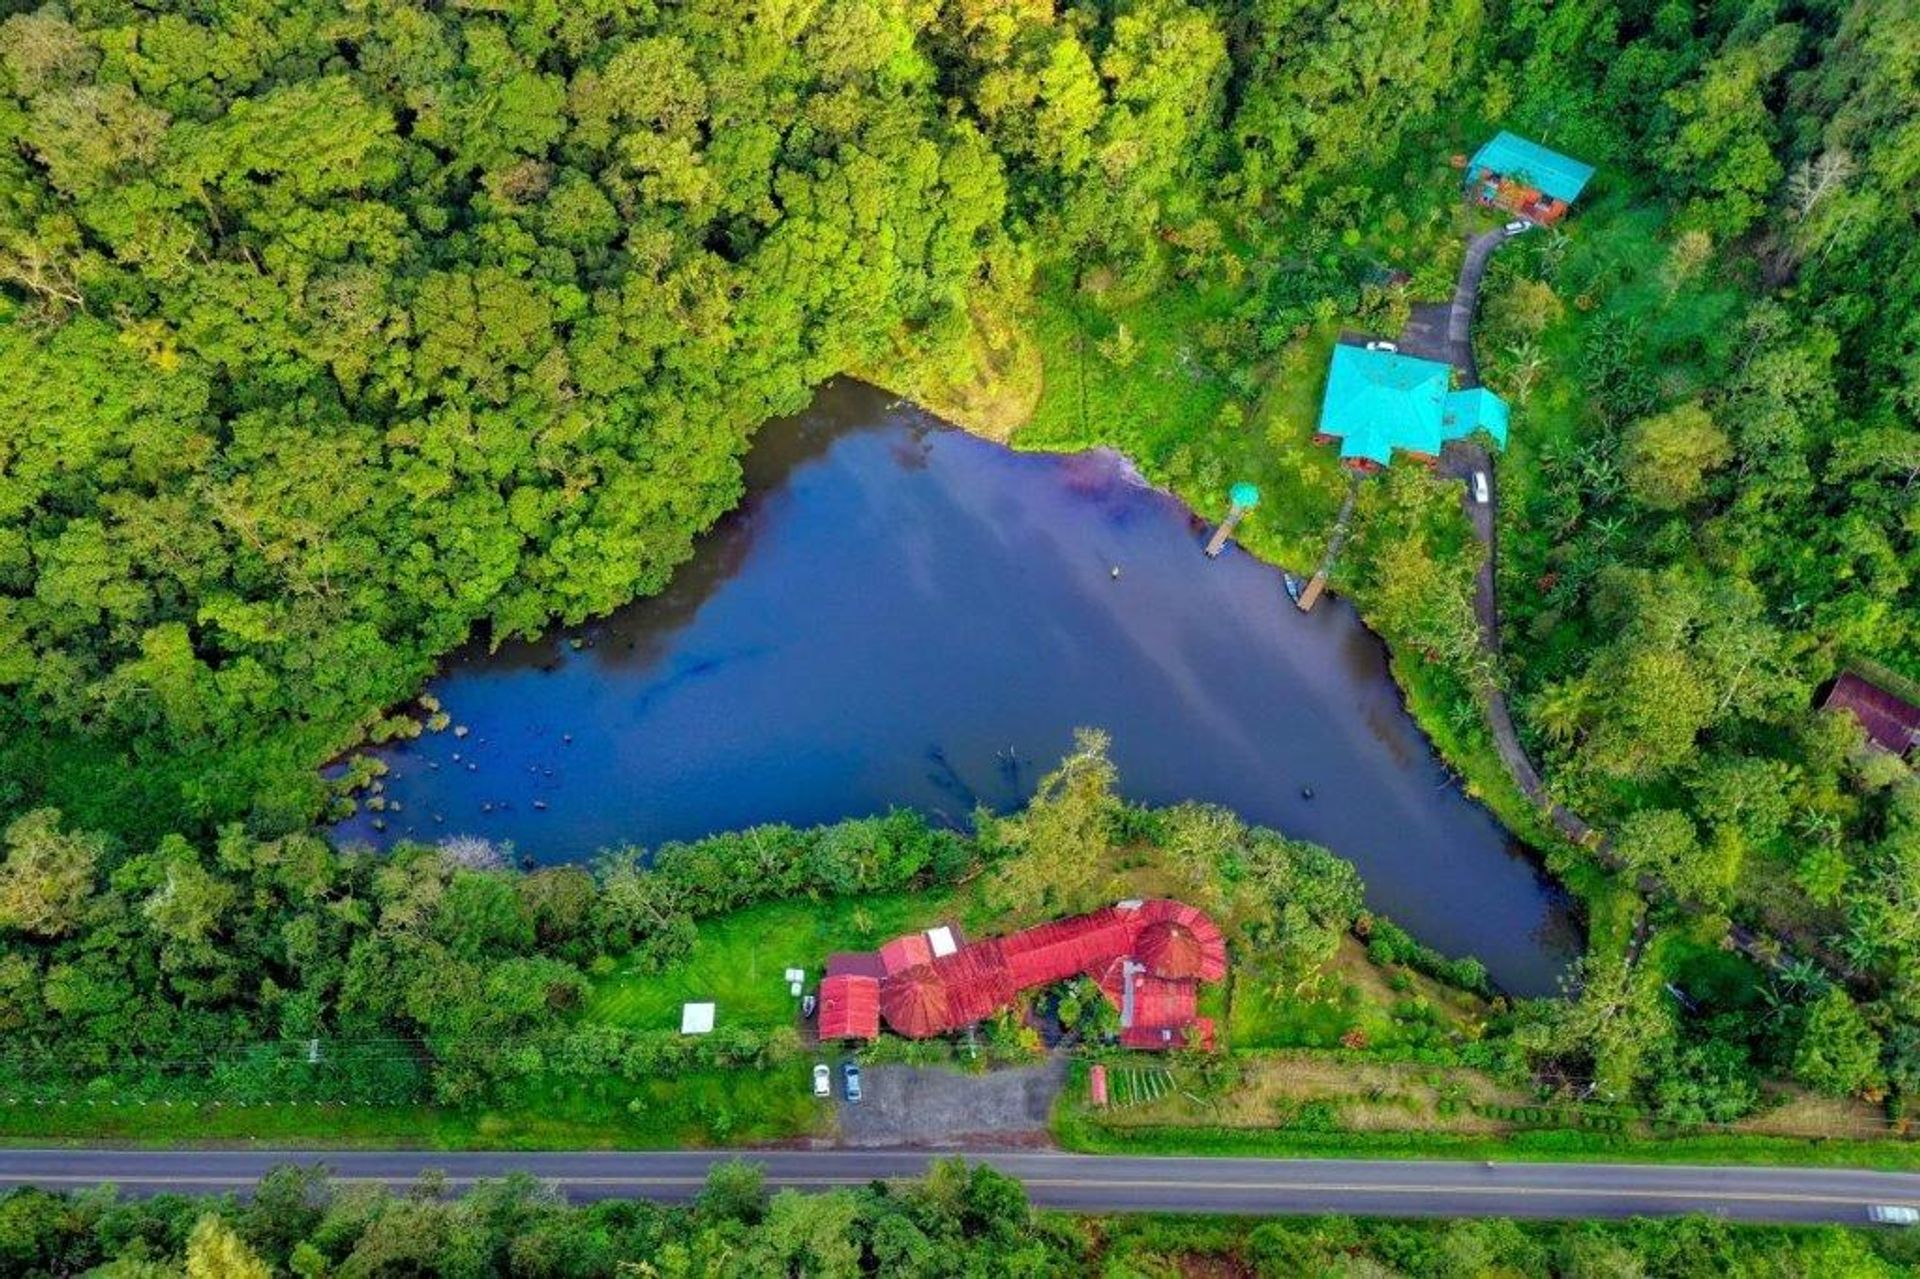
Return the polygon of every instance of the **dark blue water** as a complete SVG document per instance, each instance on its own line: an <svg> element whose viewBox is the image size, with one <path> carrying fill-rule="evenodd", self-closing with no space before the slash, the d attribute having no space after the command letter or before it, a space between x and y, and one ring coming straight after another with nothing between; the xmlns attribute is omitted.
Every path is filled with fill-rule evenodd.
<svg viewBox="0 0 1920 1279"><path fill-rule="evenodd" d="M1107 729L1126 794L1149 803L1207 800L1353 859L1367 881L1369 902L1445 952L1478 954L1508 990L1546 994L1579 942L1560 895L1486 811L1460 793L1404 710L1378 642L1339 599L1302 616L1284 596L1279 572L1234 549L1210 562L1199 551L1206 532L1174 498L1140 484L1115 454L1021 455L953 430L858 383L828 386L808 413L764 427L747 462L749 495L662 594L587 628L457 656L430 689L469 735L433 734L387 749L386 795L402 803L377 833L365 811L338 833L374 842L477 833L541 861L581 859L608 845L646 845L769 821L809 824L909 805L960 823L976 805L1017 807L1083 724Z"/></svg>

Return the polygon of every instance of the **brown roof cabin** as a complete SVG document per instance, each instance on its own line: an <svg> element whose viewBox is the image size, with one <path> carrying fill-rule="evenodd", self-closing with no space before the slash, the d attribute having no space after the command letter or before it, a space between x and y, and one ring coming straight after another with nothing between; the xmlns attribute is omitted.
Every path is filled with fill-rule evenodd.
<svg viewBox="0 0 1920 1279"><path fill-rule="evenodd" d="M1837 678L1822 706L1827 709L1843 709L1851 713L1863 728L1871 744L1905 757L1920 746L1920 707L1915 705L1851 672L1844 672Z"/></svg>

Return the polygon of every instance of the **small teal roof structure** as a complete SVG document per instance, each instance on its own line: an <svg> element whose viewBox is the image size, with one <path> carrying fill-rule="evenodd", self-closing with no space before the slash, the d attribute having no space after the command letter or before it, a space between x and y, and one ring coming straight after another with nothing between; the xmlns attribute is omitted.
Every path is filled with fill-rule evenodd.
<svg viewBox="0 0 1920 1279"><path fill-rule="evenodd" d="M1254 483L1242 481L1233 485L1230 491L1230 502L1235 506L1251 509L1258 505L1260 498L1260 491Z"/></svg>
<svg viewBox="0 0 1920 1279"><path fill-rule="evenodd" d="M1471 176L1483 170L1524 181L1554 199L1569 203L1576 199L1594 173L1594 167L1502 130L1473 155L1468 171Z"/></svg>
<svg viewBox="0 0 1920 1279"><path fill-rule="evenodd" d="M1483 387L1475 387L1465 390L1449 392L1443 402L1443 418L1448 439L1469 435L1478 428L1486 430L1502 450L1507 441L1510 412L1508 404L1495 393Z"/></svg>
<svg viewBox="0 0 1920 1279"><path fill-rule="evenodd" d="M1343 343L1334 347L1318 425L1319 434L1340 439L1340 457L1388 464L1395 449L1436 457L1446 441L1485 428L1503 448L1510 416L1505 402L1485 387L1456 392L1451 389L1451 367L1441 362Z"/></svg>

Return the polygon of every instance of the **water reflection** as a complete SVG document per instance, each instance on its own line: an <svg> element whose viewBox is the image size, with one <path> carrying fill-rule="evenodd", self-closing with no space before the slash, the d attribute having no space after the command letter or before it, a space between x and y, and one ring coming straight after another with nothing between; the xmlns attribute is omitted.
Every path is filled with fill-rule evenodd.
<svg viewBox="0 0 1920 1279"><path fill-rule="evenodd" d="M1108 729L1127 793L1144 801L1208 800L1351 857L1368 880L1370 901L1443 951L1477 953L1510 990L1546 993L1577 940L1559 895L1486 812L1461 794L1403 710L1377 642L1338 599L1302 616L1286 601L1277 572L1234 550L1210 563L1198 551L1206 530L1174 499L1144 486L1114 454L1020 455L943 427L859 384L832 385L799 417L767 425L745 463L748 499L709 534L666 591L592 626L456 657L432 690L470 736L432 735L389 749L387 794L402 804L377 834L364 813L340 833L378 841L469 832L507 841L541 861L578 859L614 843L650 844L763 821L818 822L904 804L959 822L977 805L1017 806L1081 724Z"/></svg>

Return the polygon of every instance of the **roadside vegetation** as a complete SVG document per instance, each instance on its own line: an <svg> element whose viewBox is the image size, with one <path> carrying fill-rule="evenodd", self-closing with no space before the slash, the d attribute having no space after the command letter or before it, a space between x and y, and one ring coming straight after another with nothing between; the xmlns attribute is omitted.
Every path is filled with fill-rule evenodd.
<svg viewBox="0 0 1920 1279"><path fill-rule="evenodd" d="M172 1195L128 1202L107 1191L57 1195L19 1189L0 1199L0 1261L11 1275L205 1275L244 1279L287 1273L308 1276L516 1274L584 1279L621 1274L847 1277L870 1274L932 1279L995 1274L1069 1276L1240 1274L1444 1277L1466 1275L1640 1275L1670 1277L1815 1273L1870 1277L1903 1273L1920 1258L1911 1237L1890 1231L1740 1226L1704 1219L1583 1223L1468 1220L1449 1223L1332 1217L1268 1220L1162 1216L1074 1217L1031 1209L1019 1181L957 1160L934 1165L926 1179L814 1194L770 1193L751 1164L719 1164L690 1205L613 1200L574 1208L529 1176L484 1184L450 1199L429 1183L406 1195L373 1185L334 1185L293 1167L270 1173L245 1203Z"/></svg>

